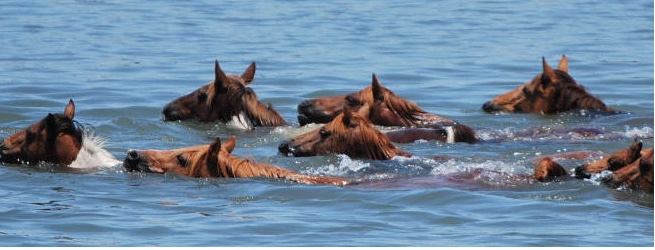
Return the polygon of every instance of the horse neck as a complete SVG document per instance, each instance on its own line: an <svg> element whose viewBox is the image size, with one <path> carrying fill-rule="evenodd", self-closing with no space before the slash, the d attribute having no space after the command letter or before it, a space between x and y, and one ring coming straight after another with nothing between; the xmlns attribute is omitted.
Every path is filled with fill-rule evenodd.
<svg viewBox="0 0 655 250"><path fill-rule="evenodd" d="M220 177L233 178L246 178L255 177L278 178L284 178L295 173L295 172L282 168L274 166L253 162L249 160L230 155L223 158L221 164L219 164L219 171Z"/></svg>
<svg viewBox="0 0 655 250"><path fill-rule="evenodd" d="M362 148L365 152L369 159L378 160L388 160L396 156L401 156L410 157L411 155L396 147L385 135L380 132L375 133L364 133L364 138L360 138L363 143Z"/></svg>
<svg viewBox="0 0 655 250"><path fill-rule="evenodd" d="M286 125L286 121L283 119L279 113L270 107L265 106L261 102L257 101L256 105L250 105L246 103L246 112L251 122L257 126L273 127Z"/></svg>
<svg viewBox="0 0 655 250"><path fill-rule="evenodd" d="M610 108L600 100L593 96L588 93L579 87L571 85L572 86L567 86L558 93L557 104L561 107L556 107L560 110L584 109L593 110L610 111L614 110Z"/></svg>

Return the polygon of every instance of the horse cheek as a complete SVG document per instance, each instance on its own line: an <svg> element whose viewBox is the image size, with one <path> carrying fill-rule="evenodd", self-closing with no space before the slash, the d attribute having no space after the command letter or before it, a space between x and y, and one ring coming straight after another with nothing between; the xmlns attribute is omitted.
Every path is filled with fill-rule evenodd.
<svg viewBox="0 0 655 250"><path fill-rule="evenodd" d="M75 160L80 149L80 145L74 137L70 135L61 135L57 138L55 150L56 150L56 155L61 163L68 165L72 163Z"/></svg>

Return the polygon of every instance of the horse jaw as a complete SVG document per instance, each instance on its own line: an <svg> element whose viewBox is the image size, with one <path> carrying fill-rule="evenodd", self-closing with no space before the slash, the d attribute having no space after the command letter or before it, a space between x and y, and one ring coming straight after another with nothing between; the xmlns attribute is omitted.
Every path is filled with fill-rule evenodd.
<svg viewBox="0 0 655 250"><path fill-rule="evenodd" d="M122 164L122 162L116 159L116 158L103 148L105 141L104 139L95 136L84 131L82 142L82 147L79 152L75 160L68 166L72 168L107 168Z"/></svg>

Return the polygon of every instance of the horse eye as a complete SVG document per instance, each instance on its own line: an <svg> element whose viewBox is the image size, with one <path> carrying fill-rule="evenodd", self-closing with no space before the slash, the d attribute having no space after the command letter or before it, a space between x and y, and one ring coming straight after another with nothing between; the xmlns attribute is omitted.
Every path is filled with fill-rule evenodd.
<svg viewBox="0 0 655 250"><path fill-rule="evenodd" d="M330 135L330 132L325 129L326 128L321 128L319 132L319 134L320 134L322 138L324 138Z"/></svg>
<svg viewBox="0 0 655 250"><path fill-rule="evenodd" d="M206 100L207 98L207 94L203 92L199 92L197 98L198 96L198 100L201 101L201 102Z"/></svg>
<svg viewBox="0 0 655 250"><path fill-rule="evenodd" d="M27 130L29 131L26 131L25 140L26 142L30 142L34 140L35 136L35 133L31 131Z"/></svg>
<svg viewBox="0 0 655 250"><path fill-rule="evenodd" d="M176 158L179 164L182 166L186 167L187 165L187 161L184 156L180 154L181 155L177 155Z"/></svg>
<svg viewBox="0 0 655 250"><path fill-rule="evenodd" d="M522 91L524 95L529 96L531 95L530 91L525 87L521 89L523 90Z"/></svg>

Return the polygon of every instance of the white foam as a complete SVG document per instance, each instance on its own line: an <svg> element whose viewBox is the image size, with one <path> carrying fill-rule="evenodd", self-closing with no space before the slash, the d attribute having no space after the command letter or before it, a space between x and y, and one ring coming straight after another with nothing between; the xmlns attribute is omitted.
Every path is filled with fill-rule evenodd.
<svg viewBox="0 0 655 250"><path fill-rule="evenodd" d="M83 134L83 138L82 147L77 155L76 160L71 163L68 167L75 168L107 168L115 166L121 164L121 161L117 160L117 159L102 147L106 144L106 140L103 139L85 131Z"/></svg>

